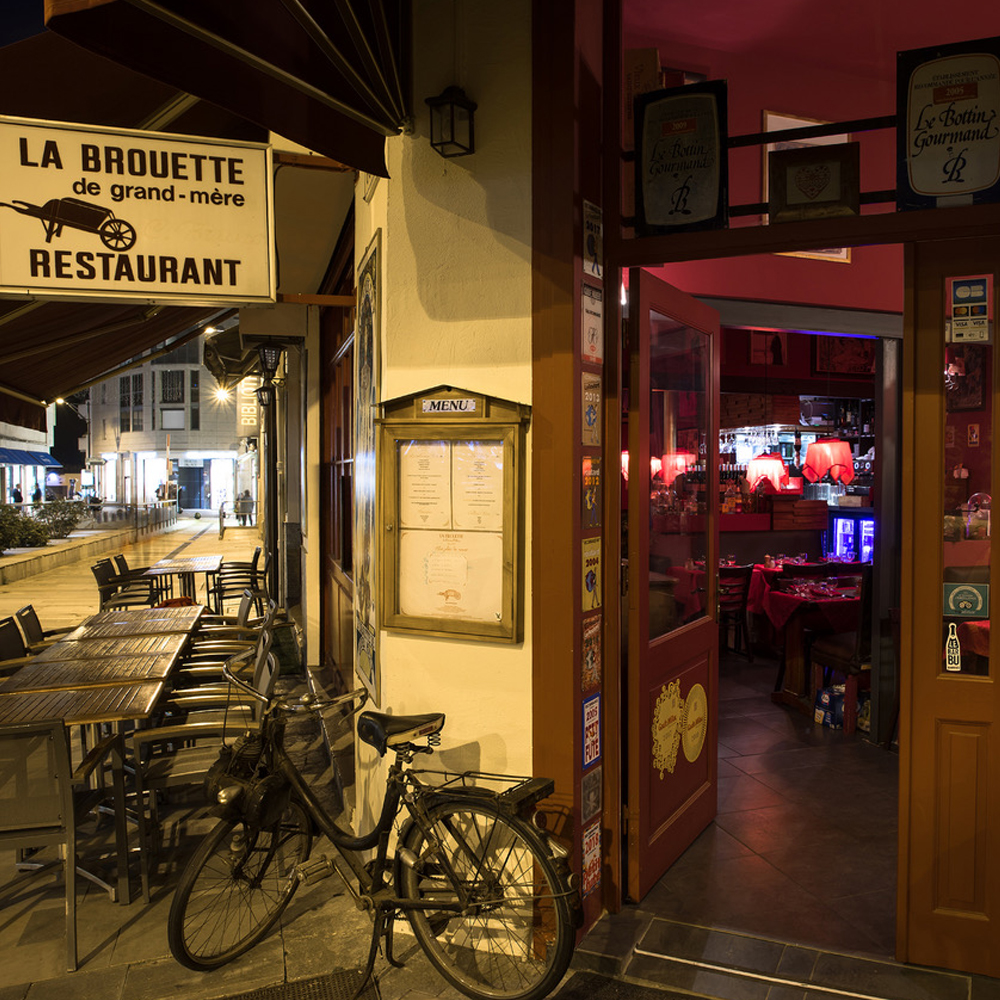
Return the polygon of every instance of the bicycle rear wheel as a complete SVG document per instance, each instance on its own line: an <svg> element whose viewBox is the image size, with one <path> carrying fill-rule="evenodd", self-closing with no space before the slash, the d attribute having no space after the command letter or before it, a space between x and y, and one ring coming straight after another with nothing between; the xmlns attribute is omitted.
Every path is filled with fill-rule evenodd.
<svg viewBox="0 0 1000 1000"><path fill-rule="evenodd" d="M543 996L556 986L569 964L574 942L571 912L564 885L537 833L525 822L502 815L488 805L453 798L432 808L428 814L433 825L430 838L414 824L404 840L412 866L401 865L399 895L415 902L457 906L464 901L464 910L427 908L406 911L420 945L445 979L468 996L493 1000L532 1000Z"/></svg>
<svg viewBox="0 0 1000 1000"><path fill-rule="evenodd" d="M241 822L221 821L202 842L184 870L172 903L168 920L168 938L172 954L183 966L200 971L217 968L247 951L265 936L290 901L299 883L293 868L308 857L311 844L311 829L308 815L300 803L291 799L277 825L253 831Z"/></svg>

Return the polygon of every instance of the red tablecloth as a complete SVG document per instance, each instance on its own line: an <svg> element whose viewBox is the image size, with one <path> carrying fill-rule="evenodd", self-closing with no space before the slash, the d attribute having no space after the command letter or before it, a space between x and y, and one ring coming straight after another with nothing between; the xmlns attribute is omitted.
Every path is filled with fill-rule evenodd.
<svg viewBox="0 0 1000 1000"><path fill-rule="evenodd" d="M782 571L777 568L754 564L748 595L748 608L751 613L756 614L764 613L764 599L770 588L773 579Z"/></svg>
<svg viewBox="0 0 1000 1000"><path fill-rule="evenodd" d="M988 657L990 653L989 647L990 637L990 620L982 620L978 621L963 622L958 625L957 633L963 653L974 653L980 656Z"/></svg>
<svg viewBox="0 0 1000 1000"><path fill-rule="evenodd" d="M832 598L809 598L779 591L769 590L763 601L765 613L777 629L783 628L794 613L809 614L812 627L828 629L833 632L846 632L855 630L858 622L859 602L858 597Z"/></svg>
<svg viewBox="0 0 1000 1000"><path fill-rule="evenodd" d="M751 613L758 614L766 613L765 599L773 584L774 579L782 574L782 567L769 567L755 563L751 581L748 598L748 606ZM865 564L858 562L852 563L835 563L836 570L831 571L832 575L838 575L847 576L859 573ZM816 563L802 564L804 568L816 565Z"/></svg>

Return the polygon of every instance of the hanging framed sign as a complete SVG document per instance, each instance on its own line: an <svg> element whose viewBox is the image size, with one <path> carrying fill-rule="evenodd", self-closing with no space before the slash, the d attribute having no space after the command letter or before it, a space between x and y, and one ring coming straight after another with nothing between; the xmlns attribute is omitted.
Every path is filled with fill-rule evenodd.
<svg viewBox="0 0 1000 1000"><path fill-rule="evenodd" d="M898 53L897 62L897 210L908 210L1000 201L1000 37Z"/></svg>
<svg viewBox="0 0 1000 1000"><path fill-rule="evenodd" d="M709 81L638 95L635 102L636 141L636 228L640 235L654 235L687 230L724 228L728 221L727 188L727 90L725 81Z"/></svg>

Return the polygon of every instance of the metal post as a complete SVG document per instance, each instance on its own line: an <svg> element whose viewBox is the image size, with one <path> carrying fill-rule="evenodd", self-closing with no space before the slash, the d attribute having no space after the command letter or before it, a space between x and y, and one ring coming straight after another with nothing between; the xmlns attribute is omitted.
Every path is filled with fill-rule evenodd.
<svg viewBox="0 0 1000 1000"><path fill-rule="evenodd" d="M269 597L276 599L280 592L279 581L278 527L277 412L276 387L265 375L265 380L256 391L262 412L261 471L263 482L263 549L269 565L269 575L264 581Z"/></svg>

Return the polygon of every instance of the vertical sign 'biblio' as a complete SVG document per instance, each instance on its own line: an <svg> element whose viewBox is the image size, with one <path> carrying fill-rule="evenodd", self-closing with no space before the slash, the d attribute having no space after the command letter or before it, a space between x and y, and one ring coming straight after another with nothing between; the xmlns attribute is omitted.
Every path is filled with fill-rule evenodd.
<svg viewBox="0 0 1000 1000"><path fill-rule="evenodd" d="M897 71L897 208L903 210L989 202L1000 199L1000 37L899 53Z"/></svg>
<svg viewBox="0 0 1000 1000"><path fill-rule="evenodd" d="M727 224L727 94L725 81L711 81L639 95L636 99L636 228L643 236L695 229L722 228Z"/></svg>

